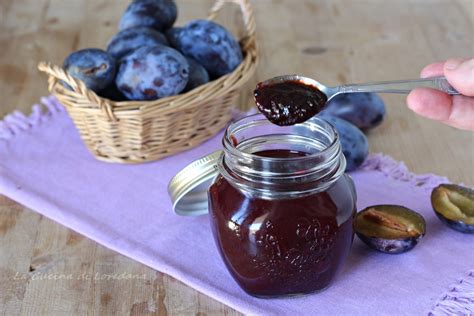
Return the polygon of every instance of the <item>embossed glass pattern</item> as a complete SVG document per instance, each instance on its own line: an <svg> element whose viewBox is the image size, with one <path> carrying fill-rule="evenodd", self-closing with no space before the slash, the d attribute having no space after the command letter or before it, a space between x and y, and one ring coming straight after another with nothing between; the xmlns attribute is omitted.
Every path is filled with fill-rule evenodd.
<svg viewBox="0 0 474 316"><path fill-rule="evenodd" d="M261 297L269 297L310 293L326 288L340 269L350 249L353 238L352 220L355 213L355 192L351 179L343 173L345 164L337 134L331 126L321 119L314 118L302 124L289 127L276 127L260 115L254 115L233 123L228 129L223 140L224 152L219 165L219 173L209 190L209 208L214 236L223 260L234 279L249 294Z"/></svg>

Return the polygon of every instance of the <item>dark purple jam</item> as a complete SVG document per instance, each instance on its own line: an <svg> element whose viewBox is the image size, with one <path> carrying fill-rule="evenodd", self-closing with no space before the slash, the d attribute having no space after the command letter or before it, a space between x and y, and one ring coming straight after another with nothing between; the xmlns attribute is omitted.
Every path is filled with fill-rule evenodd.
<svg viewBox="0 0 474 316"><path fill-rule="evenodd" d="M259 83L254 92L255 102L260 112L272 123L282 126L292 125L304 122L318 113L323 109L327 101L327 96L314 86L304 84L302 81L285 81L280 83L266 84Z"/></svg>
<svg viewBox="0 0 474 316"><path fill-rule="evenodd" d="M209 190L209 204L213 233L221 255L230 273L240 286L248 293L255 296L266 297L309 293L326 288L343 264L349 252L354 235L352 222L355 212L355 203L347 185L334 185L331 190L316 193L297 198L277 199L271 200L252 197L245 194L219 175ZM254 154L265 157L290 158L306 156L303 152L284 150L266 150ZM344 176L337 181L346 181Z"/></svg>

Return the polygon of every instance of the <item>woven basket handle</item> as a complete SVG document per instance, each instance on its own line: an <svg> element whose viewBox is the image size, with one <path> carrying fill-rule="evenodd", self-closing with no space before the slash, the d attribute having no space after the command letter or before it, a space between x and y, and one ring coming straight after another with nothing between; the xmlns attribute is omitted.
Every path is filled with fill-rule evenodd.
<svg viewBox="0 0 474 316"><path fill-rule="evenodd" d="M58 83L58 81L62 81L67 84L76 92L83 94L88 90L84 83L80 80L77 79L71 76L62 68L52 64L45 62L40 62L38 65L38 69L43 72L49 75L48 86L49 91L52 91L54 85Z"/></svg>
<svg viewBox="0 0 474 316"><path fill-rule="evenodd" d="M61 67L44 62L40 62L38 65L38 69L43 72L49 75L48 82L48 91L53 92L54 87L57 85L61 86L61 81L69 85L73 90L75 92L86 97L89 100L97 105L110 121L118 121L112 109L112 105L105 100L101 98L95 93L87 88L85 84L80 80L75 78L70 75Z"/></svg>
<svg viewBox="0 0 474 316"><path fill-rule="evenodd" d="M256 28L253 10L250 4L250 0L217 0L211 9L207 19L214 20L217 16L222 8L226 3L234 3L240 6L241 11L245 27L245 38L241 39L241 43L244 49L247 50L251 47L256 48L257 41L256 40Z"/></svg>

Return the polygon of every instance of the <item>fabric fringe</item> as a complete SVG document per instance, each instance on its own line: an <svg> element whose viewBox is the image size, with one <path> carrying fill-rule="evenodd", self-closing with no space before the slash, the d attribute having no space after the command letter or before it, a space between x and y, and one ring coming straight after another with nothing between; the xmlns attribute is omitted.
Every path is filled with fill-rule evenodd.
<svg viewBox="0 0 474 316"><path fill-rule="evenodd" d="M474 270L470 270L464 278L459 279L457 283L451 286L449 290L442 296L431 312L428 313L429 316L450 315L474 315Z"/></svg>
<svg viewBox="0 0 474 316"><path fill-rule="evenodd" d="M448 178L432 174L422 174L420 175L410 172L404 163L395 160L391 157L378 153L376 154L371 154L364 162L358 170L363 171L371 171L376 170L395 180L407 182L413 185L427 190L431 190L440 184L445 183L450 183Z"/></svg>
<svg viewBox="0 0 474 316"><path fill-rule="evenodd" d="M0 140L8 141L21 132L26 131L37 125L46 119L51 117L58 113L60 113L65 111L64 107L60 104L54 96L41 97L41 103L33 105L32 112L29 116L25 116L21 111L15 111L10 114L6 115L4 119L0 121Z"/></svg>

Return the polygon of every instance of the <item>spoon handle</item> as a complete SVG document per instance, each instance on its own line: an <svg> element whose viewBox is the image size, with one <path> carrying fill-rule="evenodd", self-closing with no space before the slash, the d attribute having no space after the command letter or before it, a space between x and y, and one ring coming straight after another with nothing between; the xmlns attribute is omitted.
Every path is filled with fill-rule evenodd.
<svg viewBox="0 0 474 316"><path fill-rule="evenodd" d="M448 82L445 77L435 77L431 78L410 80L379 82L360 84L340 85L340 93L366 92L395 93L406 94L416 88L423 87L436 89L451 95L459 95L460 93L453 88Z"/></svg>

